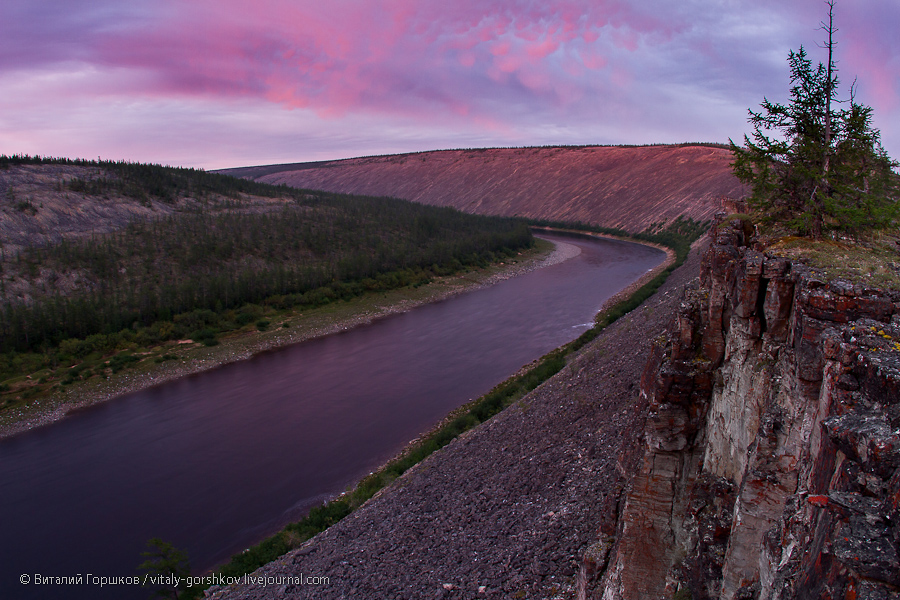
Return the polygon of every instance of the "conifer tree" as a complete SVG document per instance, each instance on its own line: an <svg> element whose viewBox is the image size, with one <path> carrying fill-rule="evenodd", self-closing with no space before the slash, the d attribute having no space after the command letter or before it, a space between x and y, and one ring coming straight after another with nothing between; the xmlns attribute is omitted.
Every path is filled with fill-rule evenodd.
<svg viewBox="0 0 900 600"><path fill-rule="evenodd" d="M138 569L145 573L147 581L153 582L147 585L155 588L155 596L179 599L179 590L183 590L185 579L190 576L190 567L186 552L176 549L173 545L158 538L153 538L147 542L148 550L141 554L148 559L139 565Z"/></svg>
<svg viewBox="0 0 900 600"><path fill-rule="evenodd" d="M827 231L839 231L854 234L895 224L899 217L897 163L891 159L881 145L879 130L872 128L872 108L855 102L855 85L851 86L849 100L839 100L834 34L834 0L829 0L828 22L821 25L827 36L828 62L815 68L803 47L788 54L791 76L790 102L786 105L772 102L764 98L759 112L750 111L749 121L753 128L752 139L745 134L743 148L731 141L734 173L741 181L751 186L750 205L761 212L766 220L781 223L802 235L819 238Z"/></svg>

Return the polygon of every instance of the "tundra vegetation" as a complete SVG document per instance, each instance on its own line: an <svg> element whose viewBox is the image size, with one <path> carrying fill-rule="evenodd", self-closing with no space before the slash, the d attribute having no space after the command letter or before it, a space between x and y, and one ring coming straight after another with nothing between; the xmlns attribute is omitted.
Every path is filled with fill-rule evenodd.
<svg viewBox="0 0 900 600"><path fill-rule="evenodd" d="M763 99L760 111L749 111L752 136L745 135L742 147L730 141L734 156L733 173L750 188L748 203L752 213L744 216L750 228L758 223L757 244L770 253L800 261L816 270L825 279L844 278L886 288L900 288L900 235L897 227L900 216L900 178L896 171L898 165L881 146L879 131L872 126L873 110L856 101L855 80L845 98L839 97L840 82L837 76L834 1L828 1L828 19L820 25L826 36L827 62L815 66L803 47L789 53L790 79L790 100L786 105Z"/></svg>
<svg viewBox="0 0 900 600"><path fill-rule="evenodd" d="M82 379L104 378L143 360L174 360L180 340L214 346L223 335L245 330L267 330L272 323L285 327L285 313L343 301L368 293L424 284L432 279L494 262L534 244L528 225L522 220L471 215L452 209L425 206L390 198L356 197L266 185L200 171L127 163L90 162L0 155L0 167L18 164L74 164L90 167L88 176L71 179L61 184L85 194L133 195L177 204L178 211L156 220L134 221L117 232L67 239L55 244L29 246L0 259L0 411L14 408ZM252 195L280 199L264 208L244 200Z"/></svg>

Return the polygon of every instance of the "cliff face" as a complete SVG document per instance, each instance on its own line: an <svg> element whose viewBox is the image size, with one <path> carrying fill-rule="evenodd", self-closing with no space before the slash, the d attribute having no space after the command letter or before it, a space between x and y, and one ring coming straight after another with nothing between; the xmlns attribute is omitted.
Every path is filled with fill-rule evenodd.
<svg viewBox="0 0 900 600"><path fill-rule="evenodd" d="M838 281L826 284L802 266L748 248L748 233L738 221L717 227L704 260L699 288L688 292L679 309L674 330L652 350L641 381L641 394L649 403L643 460L633 479L621 512L617 541L602 580L586 581L579 596L608 600L669 598L688 589L691 598L760 599L807 598L900 598L900 309L900 295Z"/></svg>
<svg viewBox="0 0 900 600"><path fill-rule="evenodd" d="M721 207L721 196L742 197L741 185L731 172L732 152L722 147L696 146L649 146L645 147L574 147L434 151L414 154L359 158L328 162L229 169L220 172L265 182L335 192L397 197L427 204L453 207L473 213L587 222L639 232L655 222L671 220L682 214L700 221L710 219Z"/></svg>

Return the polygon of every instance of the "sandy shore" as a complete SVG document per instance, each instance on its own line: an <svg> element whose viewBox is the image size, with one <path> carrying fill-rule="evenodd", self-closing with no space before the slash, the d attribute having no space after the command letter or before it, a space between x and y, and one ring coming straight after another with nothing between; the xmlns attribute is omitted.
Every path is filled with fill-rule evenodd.
<svg viewBox="0 0 900 600"><path fill-rule="evenodd" d="M363 298L290 317L291 327L224 337L218 346L208 347L192 344L184 350L178 350L180 360L144 365L123 371L105 380L91 380L69 386L47 398L0 416L0 439L60 420L70 412L183 377L249 358L259 353L353 328L389 315L408 311L418 306L491 285L519 275L565 261L579 254L581 250L573 244L560 243L549 249L531 251L516 262L496 265L483 270L439 279L411 294L405 289L388 292L377 299Z"/></svg>

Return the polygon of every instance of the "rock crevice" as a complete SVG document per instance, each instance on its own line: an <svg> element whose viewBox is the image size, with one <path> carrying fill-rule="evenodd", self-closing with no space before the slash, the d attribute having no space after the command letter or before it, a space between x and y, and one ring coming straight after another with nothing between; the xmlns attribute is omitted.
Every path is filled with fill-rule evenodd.
<svg viewBox="0 0 900 600"><path fill-rule="evenodd" d="M742 221L717 224L702 264L700 287L687 291L670 334L652 350L642 379L641 394L649 404L643 459L631 482L620 516L618 538L601 584L591 596L606 600L670 598L684 589L697 599L895 598L900 590L900 470L900 295L839 281L826 283L804 266L754 250Z"/></svg>

